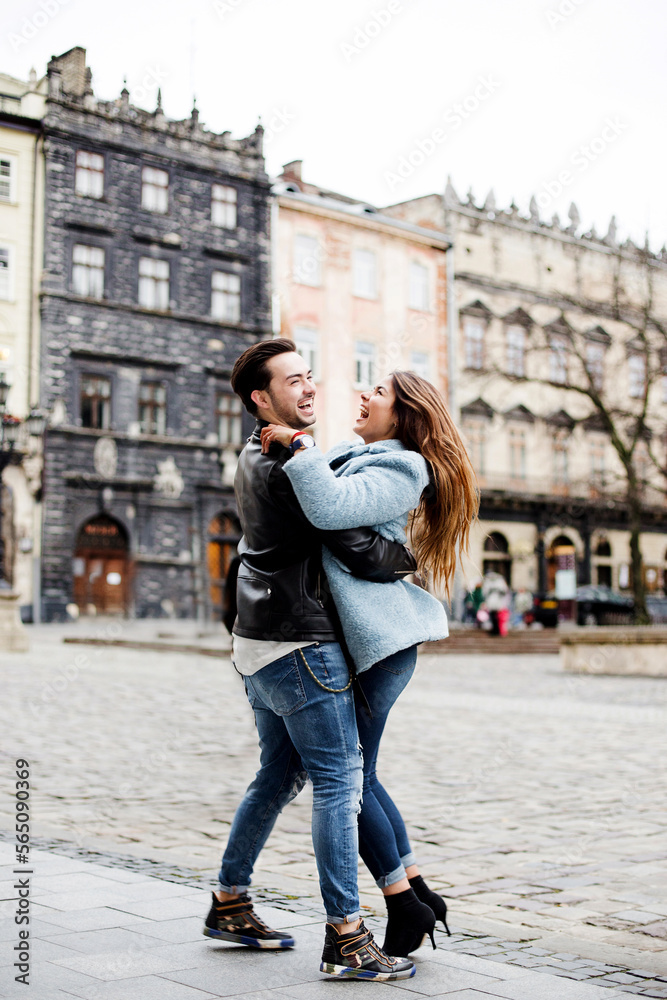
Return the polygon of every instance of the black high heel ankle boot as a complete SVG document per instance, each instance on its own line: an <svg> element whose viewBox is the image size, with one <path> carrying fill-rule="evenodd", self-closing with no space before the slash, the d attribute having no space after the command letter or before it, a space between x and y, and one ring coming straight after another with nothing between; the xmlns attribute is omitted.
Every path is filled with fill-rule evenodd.
<svg viewBox="0 0 667 1000"><path fill-rule="evenodd" d="M444 899L432 890L428 888L421 875L409 878L409 883L420 901L429 906L433 912L437 920L441 920L448 936L452 936L446 922L447 906Z"/></svg>
<svg viewBox="0 0 667 1000"><path fill-rule="evenodd" d="M396 957L405 957L421 946L426 936L430 937L433 949L436 948L433 932L435 925L435 916L430 907L419 900L414 890L411 888L399 893L385 896L388 914L388 918L383 950L386 954Z"/></svg>

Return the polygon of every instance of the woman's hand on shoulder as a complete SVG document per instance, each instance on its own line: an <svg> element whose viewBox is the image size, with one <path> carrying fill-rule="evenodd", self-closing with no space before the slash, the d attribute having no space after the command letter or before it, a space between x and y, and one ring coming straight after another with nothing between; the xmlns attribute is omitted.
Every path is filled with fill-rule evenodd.
<svg viewBox="0 0 667 1000"><path fill-rule="evenodd" d="M280 443L285 447L289 447L294 434L297 433L294 429L283 425L270 424L261 430L260 434L262 446L262 453L265 454L269 451L270 444L276 441Z"/></svg>

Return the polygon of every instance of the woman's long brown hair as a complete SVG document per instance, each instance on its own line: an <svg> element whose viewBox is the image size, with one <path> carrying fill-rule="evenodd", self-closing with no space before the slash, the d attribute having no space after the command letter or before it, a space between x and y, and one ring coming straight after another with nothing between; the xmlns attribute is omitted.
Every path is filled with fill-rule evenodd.
<svg viewBox="0 0 667 1000"><path fill-rule="evenodd" d="M436 589L442 586L449 598L459 552L468 553L470 529L479 511L479 492L476 475L460 435L448 412L442 395L432 384L412 371L394 371L391 375L395 397L394 410L397 426L396 436L407 449L420 453L427 461L431 480L411 518L411 535L420 572L428 577Z"/></svg>

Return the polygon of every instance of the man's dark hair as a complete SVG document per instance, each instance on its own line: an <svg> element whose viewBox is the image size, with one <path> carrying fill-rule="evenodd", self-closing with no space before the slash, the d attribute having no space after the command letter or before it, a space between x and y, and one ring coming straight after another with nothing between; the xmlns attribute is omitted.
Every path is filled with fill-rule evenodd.
<svg viewBox="0 0 667 1000"><path fill-rule="evenodd" d="M283 353L296 352L296 344L291 340L284 337L257 343L246 350L236 361L231 376L231 385L233 390L241 399L247 411L253 416L257 416L257 408L251 397L252 392L256 390L264 391L268 388L271 378L267 363L271 358Z"/></svg>

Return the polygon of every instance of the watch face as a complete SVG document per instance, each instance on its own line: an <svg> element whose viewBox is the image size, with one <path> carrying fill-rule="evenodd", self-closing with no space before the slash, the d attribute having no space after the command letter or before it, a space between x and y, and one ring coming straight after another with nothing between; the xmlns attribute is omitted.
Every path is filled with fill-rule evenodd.
<svg viewBox="0 0 667 1000"><path fill-rule="evenodd" d="M304 435L300 438L301 446L308 448L314 447L315 443L313 439L310 435Z"/></svg>

